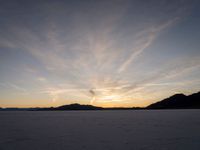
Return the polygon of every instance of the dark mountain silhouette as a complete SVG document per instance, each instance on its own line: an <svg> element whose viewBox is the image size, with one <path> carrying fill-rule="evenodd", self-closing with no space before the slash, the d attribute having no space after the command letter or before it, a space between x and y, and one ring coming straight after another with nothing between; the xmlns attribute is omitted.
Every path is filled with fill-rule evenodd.
<svg viewBox="0 0 200 150"><path fill-rule="evenodd" d="M177 94L175 95L158 102L152 104L146 107L148 109L195 109L200 108L200 92L187 96L183 94Z"/></svg>
<svg viewBox="0 0 200 150"><path fill-rule="evenodd" d="M52 109L57 110L99 110L104 109L102 107L98 107L90 105L83 105L75 103L75 104L66 105L60 106L56 108L52 108Z"/></svg>

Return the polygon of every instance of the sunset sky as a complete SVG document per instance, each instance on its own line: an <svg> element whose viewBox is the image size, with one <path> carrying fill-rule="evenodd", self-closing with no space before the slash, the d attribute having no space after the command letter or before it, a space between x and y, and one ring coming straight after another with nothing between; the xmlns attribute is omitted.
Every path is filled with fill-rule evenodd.
<svg viewBox="0 0 200 150"><path fill-rule="evenodd" d="M193 0L85 0L0 0L0 107L43 107L56 106L73 103L90 104L98 106L109 107L124 106L122 107L144 106L162 99L177 93L189 94L200 91L200 2Z"/></svg>

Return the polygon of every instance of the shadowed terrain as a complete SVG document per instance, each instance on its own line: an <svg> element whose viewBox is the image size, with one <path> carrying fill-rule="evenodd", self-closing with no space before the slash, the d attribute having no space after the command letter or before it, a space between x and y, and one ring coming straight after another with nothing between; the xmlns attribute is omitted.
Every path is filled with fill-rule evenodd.
<svg viewBox="0 0 200 150"><path fill-rule="evenodd" d="M107 110L103 111L25 111L0 111L0 150L198 150L200 146L200 110L142 110L138 111L128 110L125 111L119 110L114 111Z"/></svg>
<svg viewBox="0 0 200 150"><path fill-rule="evenodd" d="M187 96L183 94L177 94L175 95L158 102L152 104L145 108L150 109L184 109L182 108L187 109L195 109L200 108L200 92Z"/></svg>

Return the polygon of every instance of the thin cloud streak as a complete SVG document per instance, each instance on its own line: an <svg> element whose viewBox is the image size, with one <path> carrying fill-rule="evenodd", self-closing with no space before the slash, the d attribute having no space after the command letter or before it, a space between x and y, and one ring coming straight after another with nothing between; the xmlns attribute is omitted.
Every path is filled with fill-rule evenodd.
<svg viewBox="0 0 200 150"><path fill-rule="evenodd" d="M126 61L122 63L123 64L119 67L118 72L119 73L120 73L126 69L130 63L132 63L134 60L135 59L147 48L153 43L154 39L156 39L156 38L161 31L169 27L177 22L180 18L176 17L176 18L170 20L165 23L160 25L153 28L150 28L149 31L144 31L146 32L142 31L142 33L148 32L147 33L149 34L145 35L142 36L145 37L147 36L147 40L143 43L141 43L141 44L137 49L137 47L134 49L132 50L134 51ZM143 39L142 40L143 42Z"/></svg>

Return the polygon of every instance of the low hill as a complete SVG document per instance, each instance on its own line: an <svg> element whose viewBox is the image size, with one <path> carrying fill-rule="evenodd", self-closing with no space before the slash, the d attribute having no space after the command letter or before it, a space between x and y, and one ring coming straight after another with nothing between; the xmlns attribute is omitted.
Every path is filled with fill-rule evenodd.
<svg viewBox="0 0 200 150"><path fill-rule="evenodd" d="M187 96L183 94L177 94L175 95L160 101L152 104L146 107L148 109L194 109L198 108L199 110L200 106L200 92Z"/></svg>
<svg viewBox="0 0 200 150"><path fill-rule="evenodd" d="M59 107L54 108L54 110L99 110L104 109L102 107L98 107L90 105L86 105L76 104L72 104L68 105L64 105Z"/></svg>

